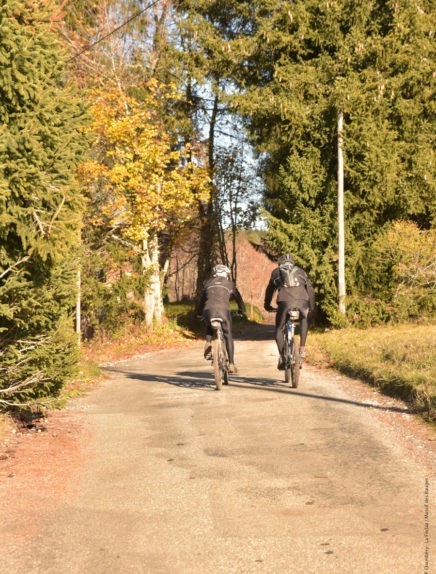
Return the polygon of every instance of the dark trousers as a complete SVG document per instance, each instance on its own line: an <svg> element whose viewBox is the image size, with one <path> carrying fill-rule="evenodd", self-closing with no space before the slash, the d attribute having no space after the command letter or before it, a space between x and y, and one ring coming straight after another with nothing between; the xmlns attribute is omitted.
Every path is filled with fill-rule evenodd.
<svg viewBox="0 0 436 574"><path fill-rule="evenodd" d="M204 309L202 315L205 322L206 332L206 339L209 343L212 339L214 331L210 322L212 318L222 318L222 327L225 340L229 363L234 363L234 344L232 334L232 325L230 311L221 309Z"/></svg>
<svg viewBox="0 0 436 574"><path fill-rule="evenodd" d="M301 300L292 302L283 301L278 303L276 318L276 325L275 337L278 349L280 354L283 354L284 342L283 328L287 318L287 313L289 309L299 309L300 313L300 346L305 346L308 330L308 325L309 303L308 301Z"/></svg>

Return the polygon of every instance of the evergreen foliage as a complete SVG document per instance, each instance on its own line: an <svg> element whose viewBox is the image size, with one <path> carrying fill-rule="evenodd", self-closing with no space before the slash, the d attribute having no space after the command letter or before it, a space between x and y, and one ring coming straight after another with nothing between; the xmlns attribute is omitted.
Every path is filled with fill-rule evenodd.
<svg viewBox="0 0 436 574"><path fill-rule="evenodd" d="M346 250L347 289L354 298L374 297L379 272L386 275L387 271L368 265L369 257L392 222L408 219L422 229L429 229L434 219L434 190L433 111L434 10L431 2L369 0L363 3L352 0L238 1L204 0L200 2L182 2L194 14L202 41L226 60L225 73L239 86L232 103L244 117L261 160L267 189L265 203L270 216L270 243L277 252L291 250L308 271L317 288L319 306L331 322L338 323L337 302L337 116L341 110L344 115ZM383 320L393 316L384 305Z"/></svg>
<svg viewBox="0 0 436 574"><path fill-rule="evenodd" d="M35 403L45 397L57 394L66 378L74 368L77 343L74 339L71 312L74 306L77 267L75 259L79 238L82 198L74 177L76 166L86 148L81 129L84 119L84 112L63 71L65 58L51 25L50 16L52 12L50 3L39 1L25 3L15 0L5 0L0 7L0 326L0 404Z"/></svg>

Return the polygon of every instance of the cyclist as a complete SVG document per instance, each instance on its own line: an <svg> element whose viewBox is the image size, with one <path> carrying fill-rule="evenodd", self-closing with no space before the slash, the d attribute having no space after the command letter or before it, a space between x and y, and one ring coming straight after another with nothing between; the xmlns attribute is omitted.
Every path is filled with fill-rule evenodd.
<svg viewBox="0 0 436 574"><path fill-rule="evenodd" d="M292 308L299 309L300 313L300 348L299 350L301 359L306 358L305 346L308 330L308 313L315 308L315 293L312 285L305 271L295 265L294 257L290 254L284 254L278 258L278 267L272 271L269 283L266 289L264 304L265 310L270 312L274 310L271 304L274 293L277 289L277 309L275 329L275 337L279 353L278 370L284 370L285 366L283 355L284 341L283 328L287 318L287 311Z"/></svg>
<svg viewBox="0 0 436 574"><path fill-rule="evenodd" d="M237 369L234 363L234 344L232 334L232 324L229 303L231 298L236 300L240 312L246 317L246 308L241 296L233 281L230 280L231 273L229 268L221 264L215 266L212 271L212 277L205 281L201 295L197 307L197 315L201 315L205 321L206 329L206 340L204 353L204 357L209 360L211 356L213 331L210 322L211 318L222 318L222 323L223 333L225 338L229 364L229 373L237 373Z"/></svg>

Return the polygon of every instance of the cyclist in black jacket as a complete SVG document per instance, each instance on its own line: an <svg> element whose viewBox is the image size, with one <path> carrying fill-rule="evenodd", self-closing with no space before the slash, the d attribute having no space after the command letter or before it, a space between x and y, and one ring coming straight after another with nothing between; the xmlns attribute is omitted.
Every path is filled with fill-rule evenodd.
<svg viewBox="0 0 436 574"><path fill-rule="evenodd" d="M278 349L280 354L278 366L278 370L284 370L284 365L283 352L284 344L283 327L286 321L288 310L292 308L299 309L300 313L300 357L305 358L305 346L308 330L308 313L315 308L315 293L312 285L305 271L295 265L294 258L289 254L285 254L278 258L278 267L272 271L271 277L265 293L264 306L265 310L270 312L274 310L271 303L274 292L277 291L277 302L276 327L275 336Z"/></svg>
<svg viewBox="0 0 436 574"><path fill-rule="evenodd" d="M234 363L234 344L232 334L232 323L229 305L230 299L236 300L240 312L246 316L246 308L241 296L233 281L230 280L230 270L224 265L217 265L213 268L212 277L204 283L202 292L196 309L197 315L201 315L205 321L206 329L206 341L204 353L205 358L209 359L211 354L213 331L210 322L212 318L221 318L229 362L229 373L237 373L237 369Z"/></svg>

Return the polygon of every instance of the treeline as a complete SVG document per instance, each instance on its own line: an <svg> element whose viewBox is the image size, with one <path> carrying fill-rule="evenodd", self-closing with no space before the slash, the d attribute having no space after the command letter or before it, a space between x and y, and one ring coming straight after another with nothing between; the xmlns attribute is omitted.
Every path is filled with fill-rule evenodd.
<svg viewBox="0 0 436 574"><path fill-rule="evenodd" d="M362 325L427 316L434 313L435 264L434 259L435 236L433 227L435 199L434 162L434 35L435 15L433 2L408 0L356 2L352 0L330 1L310 0L278 2L274 0L220 1L187 0L183 5L189 12L203 50L210 54L215 78L230 81L227 91L232 107L244 117L246 128L259 155L266 185L265 206L268 213L270 245L277 252L291 250L308 271L316 286L320 310L326 319L336 325L350 321ZM338 225L337 202L338 172L338 113L344 120L345 247L347 298L347 318L338 313Z"/></svg>
<svg viewBox="0 0 436 574"><path fill-rule="evenodd" d="M292 251L310 274L317 289L320 314L333 325L349 321L362 325L428 316L434 312L434 191L432 70L434 15L431 2L332 1L158 0L147 4L133 0L4 0L0 12L0 406L47 403L60 389L77 364L78 334L87 339L116 331L127 320L151 327L162 320L165 275L172 248L196 234L199 286L217 260L224 260L235 270L235 257L225 249L225 231L249 226L256 216L256 175L263 177L265 217L268 221L269 247L273 252ZM344 116L347 318L337 312L337 113ZM259 173L255 174L242 150L246 136L258 157ZM236 144L229 147L224 131Z"/></svg>

